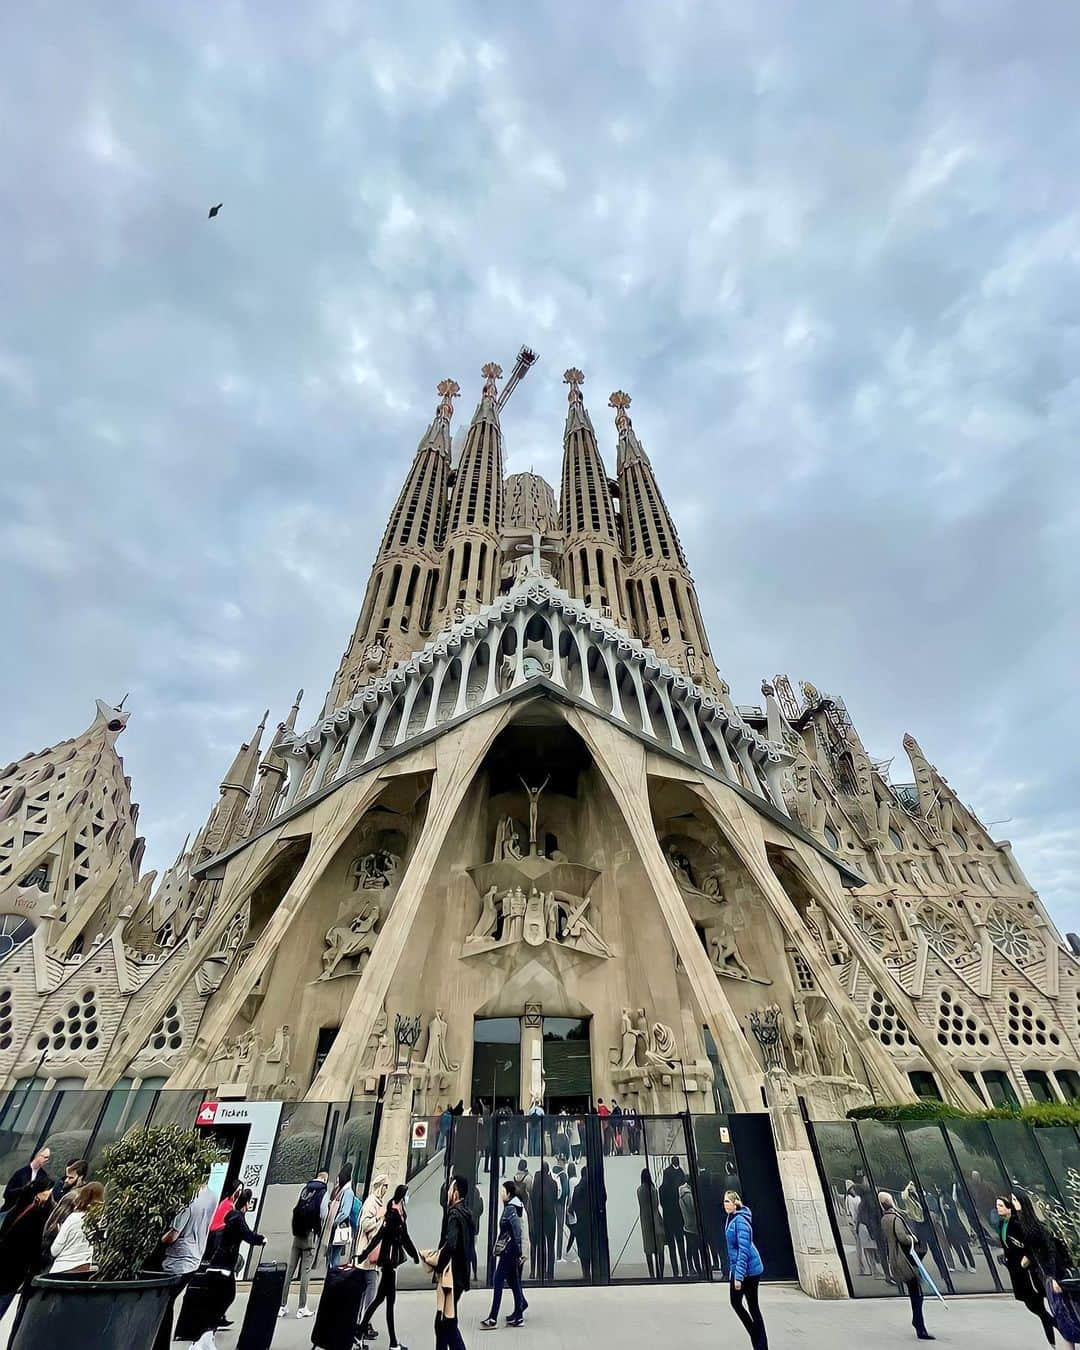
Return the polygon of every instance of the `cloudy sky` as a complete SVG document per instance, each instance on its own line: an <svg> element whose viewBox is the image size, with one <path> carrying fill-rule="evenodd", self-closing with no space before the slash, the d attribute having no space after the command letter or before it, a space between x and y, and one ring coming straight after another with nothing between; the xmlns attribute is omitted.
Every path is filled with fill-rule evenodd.
<svg viewBox="0 0 1080 1350"><path fill-rule="evenodd" d="M1077 628L1080 389L1080 123L1075 70L1080 14L1073 6L986 0L620 4L157 3L81 6L40 2L10 7L0 48L0 288L0 540L5 615L0 762L79 731L91 718L94 698L130 694L131 722L120 744L141 806L150 866L162 866L206 815L227 762L268 704L278 720L301 684L313 719L356 617L373 550L443 375L459 379L468 415L487 359L509 364L523 341L542 356L503 417L509 465L558 479L566 365L586 371L585 396L614 463L608 392L623 387L686 542L719 664L739 702L755 701L761 677L784 671L844 696L872 755L899 755L906 730L1016 853L1063 926L1080 926Z"/></svg>

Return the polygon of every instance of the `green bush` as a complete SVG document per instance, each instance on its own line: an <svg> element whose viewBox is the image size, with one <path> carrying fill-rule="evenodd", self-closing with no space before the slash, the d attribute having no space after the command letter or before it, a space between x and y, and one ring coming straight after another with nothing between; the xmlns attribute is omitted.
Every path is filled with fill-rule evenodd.
<svg viewBox="0 0 1080 1350"><path fill-rule="evenodd" d="M129 1280L138 1278L175 1216L194 1197L221 1153L210 1137L176 1125L135 1129L105 1149L96 1173L106 1190L104 1204L89 1211L87 1226L97 1265L96 1280Z"/></svg>
<svg viewBox="0 0 1080 1350"><path fill-rule="evenodd" d="M1035 1127L1080 1126L1080 1103L1037 1103L1018 1108L1000 1107L969 1111L938 1101L923 1100L913 1103L884 1103L855 1108L848 1112L848 1118L856 1120L873 1120L894 1123L909 1121L965 1120L977 1121L1021 1120Z"/></svg>

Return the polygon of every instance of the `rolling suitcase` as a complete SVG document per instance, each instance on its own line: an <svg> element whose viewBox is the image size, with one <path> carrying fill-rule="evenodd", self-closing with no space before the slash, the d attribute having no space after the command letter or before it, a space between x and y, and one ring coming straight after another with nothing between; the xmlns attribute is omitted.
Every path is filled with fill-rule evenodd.
<svg viewBox="0 0 1080 1350"><path fill-rule="evenodd" d="M186 1287L174 1329L173 1339L181 1341L195 1341L215 1325L224 1300L224 1283L226 1277L217 1272L206 1270L200 1270L193 1274Z"/></svg>
<svg viewBox="0 0 1080 1350"><path fill-rule="evenodd" d="M366 1282L364 1272L352 1267L343 1267L327 1272L312 1331L312 1345L320 1350L351 1350Z"/></svg>
<svg viewBox="0 0 1080 1350"><path fill-rule="evenodd" d="M276 1327L285 1284L286 1263L260 1263L255 1272L235 1350L269 1350Z"/></svg>

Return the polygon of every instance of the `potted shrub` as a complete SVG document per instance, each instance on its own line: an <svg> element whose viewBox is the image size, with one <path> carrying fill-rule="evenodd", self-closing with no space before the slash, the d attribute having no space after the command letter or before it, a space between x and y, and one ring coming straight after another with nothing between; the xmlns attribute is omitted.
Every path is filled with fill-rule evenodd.
<svg viewBox="0 0 1080 1350"><path fill-rule="evenodd" d="M137 1128L106 1149L94 1176L106 1186L104 1203L89 1212L86 1226L94 1248L95 1274L87 1281L44 1275L34 1278L25 1310L12 1343L13 1350L63 1350L75 1343L83 1350L139 1350L152 1346L178 1278L146 1269L171 1221L203 1185L220 1151L210 1138L179 1126Z"/></svg>

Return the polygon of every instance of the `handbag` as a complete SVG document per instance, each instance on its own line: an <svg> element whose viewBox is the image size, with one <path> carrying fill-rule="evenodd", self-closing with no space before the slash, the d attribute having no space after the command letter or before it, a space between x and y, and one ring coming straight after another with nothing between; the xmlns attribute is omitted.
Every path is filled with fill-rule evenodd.
<svg viewBox="0 0 1080 1350"><path fill-rule="evenodd" d="M335 1247L348 1247L352 1240L352 1228L350 1224L347 1220L341 1220L335 1226L332 1236L332 1241L331 1245Z"/></svg>
<svg viewBox="0 0 1080 1350"><path fill-rule="evenodd" d="M493 1247L493 1253L495 1257L500 1257L507 1250L510 1240L509 1234L504 1233L500 1233Z"/></svg>

